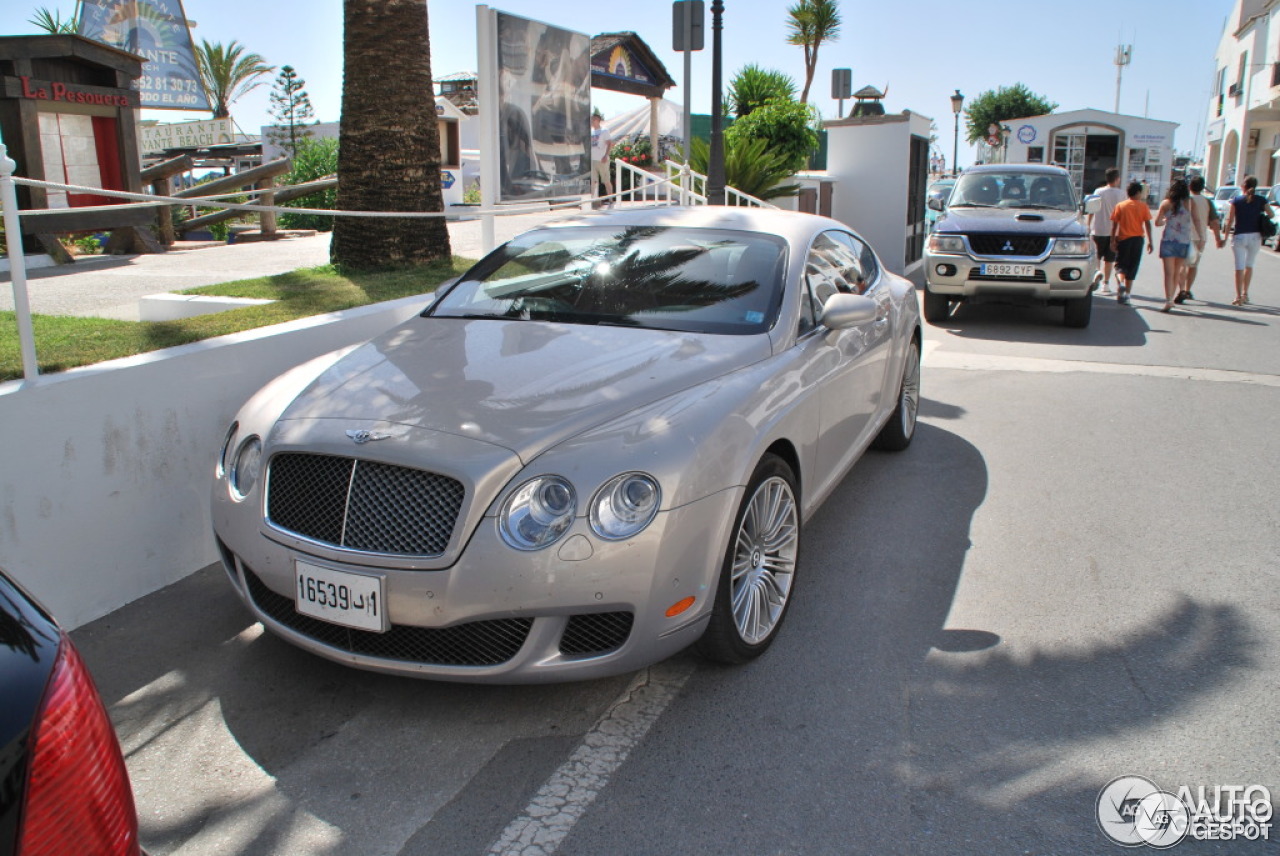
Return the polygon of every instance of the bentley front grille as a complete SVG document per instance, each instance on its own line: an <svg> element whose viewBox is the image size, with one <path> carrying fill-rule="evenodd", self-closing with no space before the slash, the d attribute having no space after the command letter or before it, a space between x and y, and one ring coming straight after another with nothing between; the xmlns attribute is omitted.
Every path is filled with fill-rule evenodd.
<svg viewBox="0 0 1280 856"><path fill-rule="evenodd" d="M353 550L392 555L439 556L444 552L455 526L465 493L462 483L450 477L414 469L346 457L303 453L282 453L272 457L268 473L267 518L276 527L309 539Z"/></svg>
<svg viewBox="0 0 1280 856"><path fill-rule="evenodd" d="M260 610L279 624L318 642L354 654L413 663L448 666L494 666L507 662L520 651L534 622L531 618L513 618L476 621L438 629L393 624L387 632L380 633L346 627L299 614L292 599L273 592L246 566L241 564L250 596Z"/></svg>

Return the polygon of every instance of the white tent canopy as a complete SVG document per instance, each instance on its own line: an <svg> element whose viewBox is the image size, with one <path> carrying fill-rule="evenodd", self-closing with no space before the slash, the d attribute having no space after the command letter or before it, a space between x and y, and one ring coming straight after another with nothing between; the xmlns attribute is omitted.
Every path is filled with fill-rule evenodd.
<svg viewBox="0 0 1280 856"><path fill-rule="evenodd" d="M615 141L623 138L650 134L651 102L647 102L631 111L605 119L602 124ZM657 119L658 135L684 139L682 115L682 107L674 102L664 99L657 102Z"/></svg>

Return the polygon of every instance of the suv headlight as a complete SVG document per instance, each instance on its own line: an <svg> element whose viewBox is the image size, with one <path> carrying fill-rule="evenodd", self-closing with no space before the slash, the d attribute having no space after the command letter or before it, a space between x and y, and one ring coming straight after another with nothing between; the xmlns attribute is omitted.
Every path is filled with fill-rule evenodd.
<svg viewBox="0 0 1280 856"><path fill-rule="evenodd" d="M576 512L576 495L571 485L560 476L542 476L526 482L512 492L503 505L499 517L499 528L504 541L513 548L529 551L541 549L555 542L570 528Z"/></svg>
<svg viewBox="0 0 1280 856"><path fill-rule="evenodd" d="M943 235L935 233L930 236L928 242L928 248L930 252L939 253L965 253L965 248L963 238L957 235Z"/></svg>
<svg viewBox="0 0 1280 856"><path fill-rule="evenodd" d="M262 459L262 444L258 436L254 435L242 442L237 451L230 470L230 482L234 493L240 498L245 498L254 487L260 475Z"/></svg>
<svg viewBox="0 0 1280 856"><path fill-rule="evenodd" d="M590 521L593 531L604 540L621 540L632 536L643 530L655 517L660 504L660 490L656 480L645 474L632 472L614 477L597 491L590 504Z"/></svg>
<svg viewBox="0 0 1280 856"><path fill-rule="evenodd" d="M1054 255L1089 255L1091 241L1088 239L1076 239L1056 238L1051 254Z"/></svg>

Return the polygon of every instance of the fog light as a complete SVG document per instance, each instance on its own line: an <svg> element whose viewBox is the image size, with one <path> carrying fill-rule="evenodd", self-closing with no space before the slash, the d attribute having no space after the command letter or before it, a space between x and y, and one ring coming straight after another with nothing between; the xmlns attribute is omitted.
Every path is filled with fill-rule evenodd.
<svg viewBox="0 0 1280 856"><path fill-rule="evenodd" d="M957 270L956 266L951 264L939 264L935 266L935 273L940 276L947 277L955 276Z"/></svg>
<svg viewBox="0 0 1280 856"><path fill-rule="evenodd" d="M1081 271L1076 268L1067 268L1062 271L1060 275L1063 280L1075 282L1081 278Z"/></svg>

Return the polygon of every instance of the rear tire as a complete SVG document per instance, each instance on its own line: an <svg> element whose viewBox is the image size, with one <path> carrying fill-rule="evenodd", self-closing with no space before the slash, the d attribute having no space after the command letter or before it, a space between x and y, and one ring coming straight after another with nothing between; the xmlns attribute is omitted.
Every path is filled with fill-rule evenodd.
<svg viewBox="0 0 1280 856"><path fill-rule="evenodd" d="M945 322L950 314L951 307L950 300L945 296L930 292L926 286L923 297L923 312L925 320L932 324L939 324Z"/></svg>
<svg viewBox="0 0 1280 856"><path fill-rule="evenodd" d="M920 349L918 339L913 339L905 357L897 404L893 412L872 443L873 448L888 451L903 451L910 445L915 432L920 396Z"/></svg>
<svg viewBox="0 0 1280 856"><path fill-rule="evenodd" d="M1086 328L1090 322L1093 301L1091 293L1081 298L1069 299L1065 301L1064 310L1064 326L1071 328Z"/></svg>
<svg viewBox="0 0 1280 856"><path fill-rule="evenodd" d="M711 616L703 637L696 644L697 652L708 659L727 664L743 664L761 655L774 641L790 604L794 578L799 559L801 523L795 477L786 461L767 453L754 470L735 520L719 577Z"/></svg>

